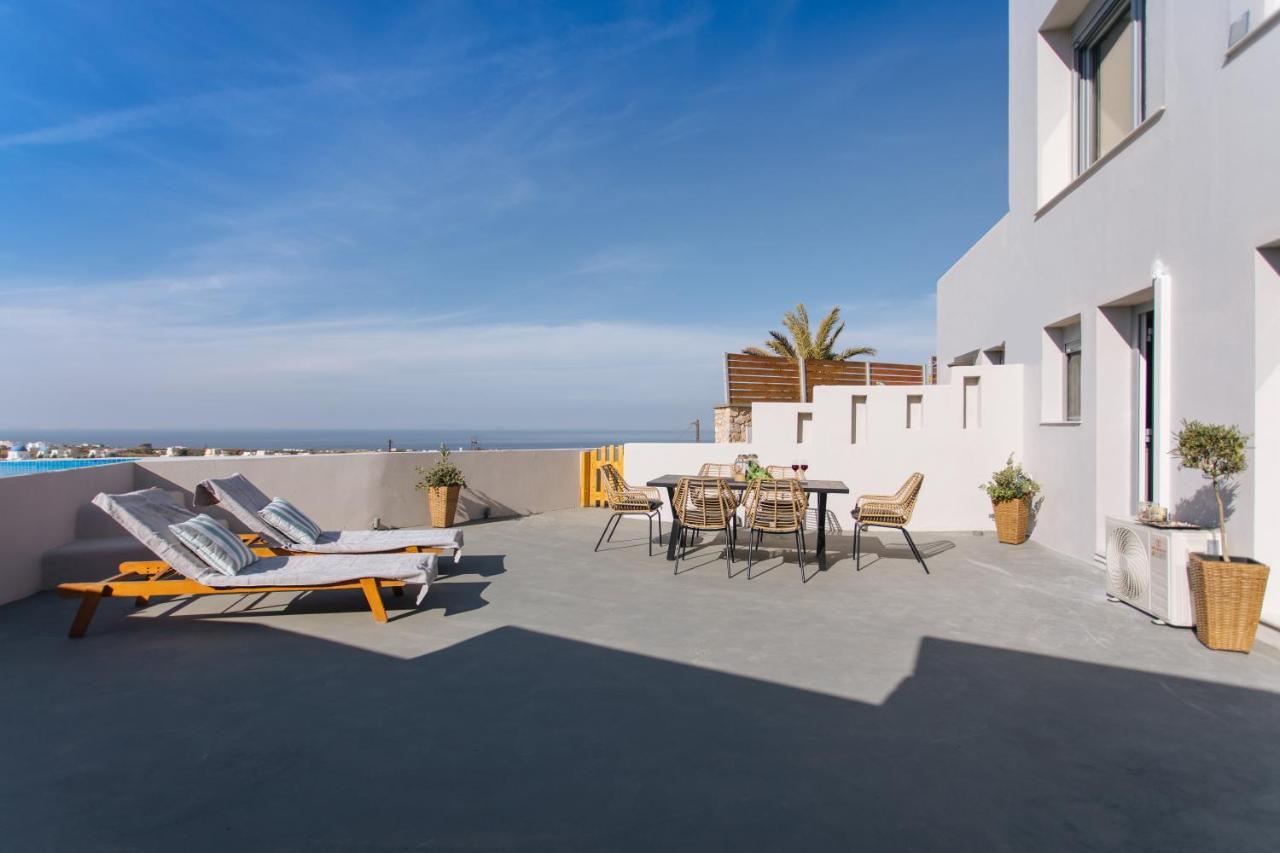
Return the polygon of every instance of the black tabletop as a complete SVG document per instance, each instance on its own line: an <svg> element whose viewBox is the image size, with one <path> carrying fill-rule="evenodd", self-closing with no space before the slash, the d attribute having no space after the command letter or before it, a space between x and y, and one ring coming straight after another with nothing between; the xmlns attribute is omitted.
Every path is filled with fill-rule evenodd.
<svg viewBox="0 0 1280 853"><path fill-rule="evenodd" d="M806 492L818 494L848 494L850 490L846 484L840 481L830 480L817 480L808 479L799 481L801 486ZM648 487L671 488L676 487L680 479L694 475L666 474L646 482ZM735 490L745 490L748 484L746 481L725 479L729 488Z"/></svg>

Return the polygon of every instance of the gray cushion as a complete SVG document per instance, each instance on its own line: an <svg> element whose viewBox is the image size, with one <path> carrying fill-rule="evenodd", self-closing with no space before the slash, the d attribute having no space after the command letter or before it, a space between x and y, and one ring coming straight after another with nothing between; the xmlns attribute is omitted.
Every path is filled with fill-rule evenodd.
<svg viewBox="0 0 1280 853"><path fill-rule="evenodd" d="M312 520L285 499L276 497L268 505L258 512L259 517L294 543L309 544L314 543L323 531Z"/></svg>
<svg viewBox="0 0 1280 853"><path fill-rule="evenodd" d="M225 575L233 576L257 560L257 556L236 536L207 515L201 514L188 521L170 525L170 529L179 540L211 567Z"/></svg>

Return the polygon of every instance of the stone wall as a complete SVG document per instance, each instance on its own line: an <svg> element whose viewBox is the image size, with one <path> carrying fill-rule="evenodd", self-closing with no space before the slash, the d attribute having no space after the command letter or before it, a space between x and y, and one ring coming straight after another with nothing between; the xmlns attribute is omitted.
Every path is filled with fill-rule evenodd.
<svg viewBox="0 0 1280 853"><path fill-rule="evenodd" d="M714 411L715 421L715 443L738 443L748 441L750 437L752 418L752 409L750 405L724 405L716 407Z"/></svg>

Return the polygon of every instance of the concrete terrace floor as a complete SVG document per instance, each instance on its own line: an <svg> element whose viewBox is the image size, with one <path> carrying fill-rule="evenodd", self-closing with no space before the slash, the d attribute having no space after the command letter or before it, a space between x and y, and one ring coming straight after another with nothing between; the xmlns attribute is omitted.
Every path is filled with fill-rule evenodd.
<svg viewBox="0 0 1280 853"><path fill-rule="evenodd" d="M727 579L719 547L708 546L673 576L668 561L646 555L640 525L624 525L608 551L590 551L606 513L579 510L468 526L466 555L415 611L412 596L387 599L393 621L374 624L358 591L168 602L135 611L125 602L105 602L85 640L64 639L75 605L46 594L0 608L0 847L15 850L1010 850L1275 850L1280 840L1280 650L1259 643L1250 656L1205 651L1190 631L1155 627L1138 611L1104 601L1101 572L1035 546L1000 547L990 535L920 533L933 573L926 577L893 532L865 537L878 556L858 574L847 556L804 585L794 560L766 559L759 577Z"/></svg>

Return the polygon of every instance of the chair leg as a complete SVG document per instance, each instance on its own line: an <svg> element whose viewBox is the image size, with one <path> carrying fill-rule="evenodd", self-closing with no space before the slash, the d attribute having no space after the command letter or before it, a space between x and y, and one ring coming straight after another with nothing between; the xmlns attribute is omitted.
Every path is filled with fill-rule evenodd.
<svg viewBox="0 0 1280 853"><path fill-rule="evenodd" d="M360 584L376 622L384 623L388 620L381 596L379 584L377 578L361 578Z"/></svg>
<svg viewBox="0 0 1280 853"><path fill-rule="evenodd" d="M929 570L921 553L912 538L908 530L904 527L902 531L914 555L924 569L926 574L930 574Z"/></svg>
<svg viewBox="0 0 1280 853"><path fill-rule="evenodd" d="M649 535L648 536L648 553L650 557L653 555L653 514L647 515Z"/></svg>
<svg viewBox="0 0 1280 853"><path fill-rule="evenodd" d="M727 523L724 529L726 537L726 544L725 553L727 574L729 578L733 578L732 564L734 559L733 548L733 544L731 536L731 526Z"/></svg>
<svg viewBox="0 0 1280 853"><path fill-rule="evenodd" d="M682 557L684 556L687 545L688 537L688 530L681 525L679 536L679 541L675 550L675 559L673 567L673 574L678 575L679 564Z"/></svg>
<svg viewBox="0 0 1280 853"><path fill-rule="evenodd" d="M623 514L619 513L615 515L613 529L609 533L606 542L611 542L613 536L616 532L618 526L619 526L622 515Z"/></svg>
<svg viewBox="0 0 1280 853"><path fill-rule="evenodd" d="M598 552L600 546L605 540L605 536L609 531L610 525L614 525L620 518L620 514L614 513L607 521L605 527L600 536L594 549L595 552Z"/></svg>
<svg viewBox="0 0 1280 853"><path fill-rule="evenodd" d="M749 529L748 536L748 557L747 576L750 581L752 575L752 570L757 541L757 532L753 529Z"/></svg>
<svg viewBox="0 0 1280 853"><path fill-rule="evenodd" d="M855 563L856 571L860 572L861 568L860 557L861 559L861 537L863 526L855 518L855 530L854 541Z"/></svg>
<svg viewBox="0 0 1280 853"><path fill-rule="evenodd" d="M69 638L80 638L84 636L102 597L101 593L93 592L84 595L68 634Z"/></svg>
<svg viewBox="0 0 1280 853"><path fill-rule="evenodd" d="M731 523L726 525L725 531L726 535L726 546L730 556L731 562L736 562L736 528Z"/></svg>
<svg viewBox="0 0 1280 853"><path fill-rule="evenodd" d="M804 550L803 538L801 532L798 528L795 534L799 566L802 579L802 582L808 582L805 573Z"/></svg>

